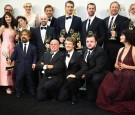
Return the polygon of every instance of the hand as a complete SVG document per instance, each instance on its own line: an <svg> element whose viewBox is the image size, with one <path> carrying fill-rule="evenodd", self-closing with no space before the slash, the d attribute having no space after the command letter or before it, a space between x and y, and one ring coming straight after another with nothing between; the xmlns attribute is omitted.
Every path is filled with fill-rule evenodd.
<svg viewBox="0 0 135 115"><path fill-rule="evenodd" d="M82 79L85 79L85 75L84 76L83 74Z"/></svg>
<svg viewBox="0 0 135 115"><path fill-rule="evenodd" d="M46 42L45 46L48 50L50 46L48 43L47 44Z"/></svg>
<svg viewBox="0 0 135 115"><path fill-rule="evenodd" d="M82 47L80 40L77 44L77 47L80 48Z"/></svg>
<svg viewBox="0 0 135 115"><path fill-rule="evenodd" d="M60 37L59 40L62 44L65 40L65 38L64 37Z"/></svg>
<svg viewBox="0 0 135 115"><path fill-rule="evenodd" d="M116 37L117 35L116 31L111 31L111 36Z"/></svg>
<svg viewBox="0 0 135 115"><path fill-rule="evenodd" d="M40 62L41 65L44 65L44 62Z"/></svg>
<svg viewBox="0 0 135 115"><path fill-rule="evenodd" d="M51 69L55 66L51 65L47 65L48 70L49 69Z"/></svg>
<svg viewBox="0 0 135 115"><path fill-rule="evenodd" d="M8 62L6 63L10 65L11 64L11 60L9 58L6 62Z"/></svg>
<svg viewBox="0 0 135 115"><path fill-rule="evenodd" d="M76 78L76 76L72 74L71 74L66 77L68 78Z"/></svg>
<svg viewBox="0 0 135 115"><path fill-rule="evenodd" d="M32 69L35 70L36 64L32 64Z"/></svg>

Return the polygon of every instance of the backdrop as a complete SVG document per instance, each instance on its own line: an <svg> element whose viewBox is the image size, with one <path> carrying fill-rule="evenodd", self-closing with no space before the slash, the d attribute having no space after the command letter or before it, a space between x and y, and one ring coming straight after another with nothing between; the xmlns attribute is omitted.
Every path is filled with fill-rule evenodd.
<svg viewBox="0 0 135 115"><path fill-rule="evenodd" d="M4 13L4 11L3 10L5 5L8 4L12 5L14 9L14 15L15 17L19 15L23 14L24 10L23 5L27 2L31 2L33 6L33 12L37 13L40 16L44 14L44 6L48 4L51 4L54 8L55 9L54 14L55 17L58 17L64 14L65 14L64 8L65 6L65 2L68 0L0 0L0 17L2 17ZM103 19L109 15L109 7L110 3L114 1L114 0L73 0L75 4L75 11L76 15L80 16L83 19L81 20L85 20L87 17L86 7L89 2L91 2L95 3L97 7L96 16ZM120 3L121 7L120 14L128 17L128 10L131 3L135 3L135 1L133 0L115 0L117 1Z"/></svg>

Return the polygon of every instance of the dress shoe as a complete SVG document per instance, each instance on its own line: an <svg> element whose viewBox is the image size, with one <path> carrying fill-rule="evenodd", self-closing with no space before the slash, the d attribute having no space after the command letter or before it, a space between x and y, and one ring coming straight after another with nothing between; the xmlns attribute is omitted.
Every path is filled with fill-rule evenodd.
<svg viewBox="0 0 135 115"><path fill-rule="evenodd" d="M77 104L78 100L78 96L73 95L72 98L72 102L71 103L72 105Z"/></svg>

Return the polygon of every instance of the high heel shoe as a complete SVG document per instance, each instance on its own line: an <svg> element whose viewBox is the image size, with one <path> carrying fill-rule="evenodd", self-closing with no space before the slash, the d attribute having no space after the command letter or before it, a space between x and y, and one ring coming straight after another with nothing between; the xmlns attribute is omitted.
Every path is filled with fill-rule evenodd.
<svg viewBox="0 0 135 115"><path fill-rule="evenodd" d="M10 88L7 88L6 91L7 94L12 94L12 92Z"/></svg>

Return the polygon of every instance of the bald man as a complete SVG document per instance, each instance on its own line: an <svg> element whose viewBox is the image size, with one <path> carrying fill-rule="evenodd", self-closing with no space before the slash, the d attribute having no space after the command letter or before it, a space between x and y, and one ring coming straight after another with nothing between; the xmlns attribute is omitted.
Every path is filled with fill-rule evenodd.
<svg viewBox="0 0 135 115"><path fill-rule="evenodd" d="M63 82L64 78L64 72L65 74L64 69L65 71L64 64L64 55L63 53L59 51L59 42L55 39L50 42L50 52L48 52L44 53L42 57L38 63L37 64L37 69L41 71L42 71L43 75L42 79L41 80L37 89L37 99L40 101L50 99L57 99L57 96L60 88Z"/></svg>
<svg viewBox="0 0 135 115"><path fill-rule="evenodd" d="M38 59L38 61L47 49L47 47L51 40L55 38L55 35L54 28L47 25L48 18L47 15L43 15L45 16L41 16L40 19L40 26L36 28L35 29L35 33L34 31L35 37L34 35L35 39L34 41L36 46L37 47Z"/></svg>

